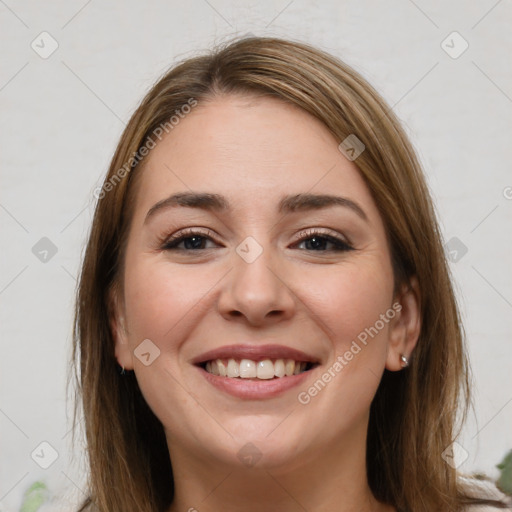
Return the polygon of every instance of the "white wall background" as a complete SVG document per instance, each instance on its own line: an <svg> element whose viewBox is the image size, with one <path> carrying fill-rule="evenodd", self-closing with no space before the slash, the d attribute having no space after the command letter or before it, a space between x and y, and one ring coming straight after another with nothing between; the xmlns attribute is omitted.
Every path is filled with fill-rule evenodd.
<svg viewBox="0 0 512 512"><path fill-rule="evenodd" d="M512 6L510 0L450 1L435 0L347 1L282 0L253 2L229 0L151 1L51 0L47 2L2 0L0 4L0 103L1 179L0 214L2 241L0 272L0 328L2 348L0 383L0 510L14 511L19 509L23 492L37 479L43 479L54 493L80 498L85 476L84 468L70 462L72 452L81 461L83 446L71 446L70 421L71 403L66 407L66 373L71 344L72 307L76 277L94 202L92 193L106 171L123 126L150 85L173 62L235 34L274 35L305 40L339 56L362 73L381 92L404 123L423 163L440 214L445 241L457 236L468 252L451 264L464 318L474 372L476 417L471 417L460 442L470 454L461 469L497 476L495 466L512 446L512 240L510 227L512 216L512 70L510 64ZM440 45L451 32L458 31L470 46L457 58L450 57ZM59 452L59 458L45 471L30 457L34 449L49 460L49 449L36 448L45 440ZM58 250L45 264L31 250L42 237L48 237ZM59 46L52 55L43 59L30 45L41 53L51 51L52 40L40 32L47 31ZM459 53L464 43L451 37L445 44L452 53Z"/></svg>

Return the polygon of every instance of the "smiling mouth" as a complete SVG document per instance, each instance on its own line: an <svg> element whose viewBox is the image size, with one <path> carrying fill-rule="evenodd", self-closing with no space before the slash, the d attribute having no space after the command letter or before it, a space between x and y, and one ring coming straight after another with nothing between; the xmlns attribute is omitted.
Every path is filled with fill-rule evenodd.
<svg viewBox="0 0 512 512"><path fill-rule="evenodd" d="M206 362L200 365L206 372L216 376L238 379L244 379L265 380L278 379L300 374L309 371L318 365L315 363L304 361L297 361L290 359L263 359L259 360L243 359L231 359L214 359Z"/></svg>

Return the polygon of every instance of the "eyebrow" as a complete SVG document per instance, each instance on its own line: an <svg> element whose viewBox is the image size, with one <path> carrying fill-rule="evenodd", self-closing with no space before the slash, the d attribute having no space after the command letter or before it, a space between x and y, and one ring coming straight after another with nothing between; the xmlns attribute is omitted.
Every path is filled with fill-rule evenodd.
<svg viewBox="0 0 512 512"><path fill-rule="evenodd" d="M368 222L368 217L362 208L354 201L345 197L326 194L314 194L306 193L304 194L289 195L282 198L279 203L278 208L278 213L291 213L299 211L319 210L335 206L340 206L348 208L353 211L364 220ZM232 211L229 202L223 195L210 193L180 192L172 195L158 202L149 209L145 219L145 223L158 212L172 208L180 207L197 208L209 211L221 212Z"/></svg>

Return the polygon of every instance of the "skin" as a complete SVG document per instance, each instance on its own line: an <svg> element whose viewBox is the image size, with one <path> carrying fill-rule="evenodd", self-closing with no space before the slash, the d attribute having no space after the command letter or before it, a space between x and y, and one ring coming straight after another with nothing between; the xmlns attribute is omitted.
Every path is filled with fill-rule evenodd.
<svg viewBox="0 0 512 512"><path fill-rule="evenodd" d="M369 191L355 166L338 149L339 143L322 124L303 111L276 99L229 95L198 105L149 154L141 177L125 256L124 295L111 295L115 312L111 320L117 361L126 369L133 369L145 399L164 426L174 473L175 498L168 512L195 510L200 512L221 511L392 511L396 509L376 501L367 485L365 460L366 436L370 405L384 370L401 371L400 354L411 355L420 331L419 292L416 279L393 297L393 274L384 224ZM275 343L299 349L317 357L322 364L309 374L306 384L267 400L243 400L217 390L190 364L193 358L216 347L247 342L256 344ZM308 389L349 348L358 335L398 302L402 308L306 406L298 402L297 393ZM280 215L276 206L283 195L303 193L330 194L350 198L365 211L367 222L349 208L340 206ZM150 208L173 193L193 191L223 194L233 210L216 212L182 206L160 210L144 222ZM206 237L198 250L182 241L180 250L163 250L164 240L186 228L197 228ZM315 228L346 241L356 250L334 252L332 243L311 244L311 236L300 236L303 228ZM255 239L264 252L249 264L235 250L248 235ZM134 356L134 349L147 338L161 351L148 367ZM236 453L250 441L262 456L252 468L242 464Z"/></svg>

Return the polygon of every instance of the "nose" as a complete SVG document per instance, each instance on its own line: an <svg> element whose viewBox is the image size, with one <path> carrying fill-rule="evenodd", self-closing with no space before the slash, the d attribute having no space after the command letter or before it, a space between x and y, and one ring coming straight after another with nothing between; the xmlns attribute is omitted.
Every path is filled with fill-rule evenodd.
<svg viewBox="0 0 512 512"><path fill-rule="evenodd" d="M249 262L245 260L236 253L234 255L234 268L227 274L218 302L219 310L222 316L231 321L237 319L255 326L267 325L290 319L294 315L296 304L296 296L290 288L290 273L285 271L284 265L277 262L277 258L272 257L271 250L266 247L255 261Z"/></svg>

